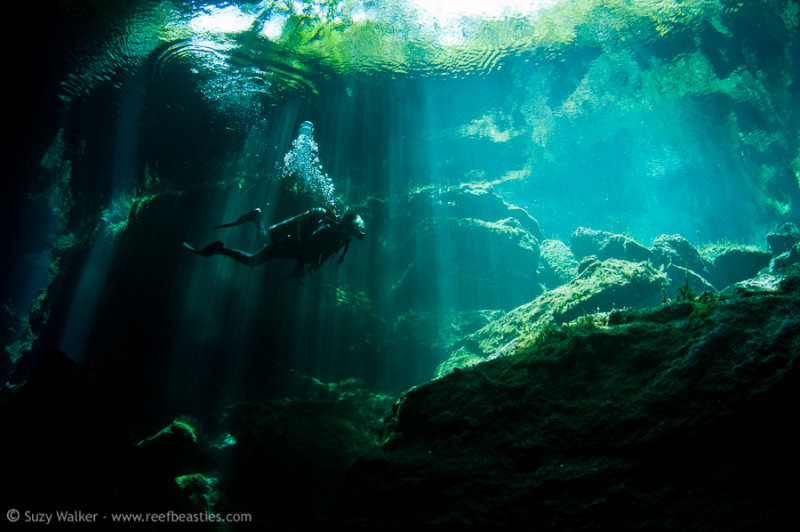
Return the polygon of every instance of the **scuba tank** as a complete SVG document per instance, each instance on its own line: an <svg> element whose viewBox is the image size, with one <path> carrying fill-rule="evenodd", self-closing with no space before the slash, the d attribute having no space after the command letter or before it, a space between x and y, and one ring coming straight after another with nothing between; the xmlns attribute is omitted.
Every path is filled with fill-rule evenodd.
<svg viewBox="0 0 800 532"><path fill-rule="evenodd" d="M301 242L310 235L319 227L319 223L327 218L332 216L323 208L317 207L288 219L280 222L269 227L268 231L270 238L273 242L289 238L296 238L298 242Z"/></svg>

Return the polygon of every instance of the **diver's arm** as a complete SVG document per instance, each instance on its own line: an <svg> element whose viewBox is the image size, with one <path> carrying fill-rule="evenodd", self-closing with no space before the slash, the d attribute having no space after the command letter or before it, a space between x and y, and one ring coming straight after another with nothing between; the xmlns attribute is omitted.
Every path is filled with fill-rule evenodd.
<svg viewBox="0 0 800 532"><path fill-rule="evenodd" d="M340 257L338 261L339 264L342 264L349 247L350 240L348 239L344 246L344 248Z"/></svg>

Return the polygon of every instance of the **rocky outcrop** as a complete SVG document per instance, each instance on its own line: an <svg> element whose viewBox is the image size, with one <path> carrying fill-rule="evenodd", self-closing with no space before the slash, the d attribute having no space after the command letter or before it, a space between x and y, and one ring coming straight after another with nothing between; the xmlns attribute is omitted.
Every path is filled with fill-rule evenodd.
<svg viewBox="0 0 800 532"><path fill-rule="evenodd" d="M578 273L578 268L579 264L571 250L568 246L559 240L549 239L541 242L540 247L540 267L539 278L542 283L549 289L565 284L575 278Z"/></svg>
<svg viewBox="0 0 800 532"><path fill-rule="evenodd" d="M544 240L543 234L537 221L522 208L509 204L502 199L489 184L467 183L442 189L430 187L421 189L411 193L408 198L408 204L409 214L414 218L423 218L431 216L444 216L465 219L473 218L488 221L494 221L511 218L517 221L522 228L538 241Z"/></svg>
<svg viewBox="0 0 800 532"><path fill-rule="evenodd" d="M584 316L626 307L642 308L661 303L664 298L664 290L668 283L668 278L645 262L638 263L609 259L604 261L593 261L573 281L545 293L529 303L516 308L499 319L490 323L464 339L450 358L437 367L436 377L440 377L459 367L467 367L499 354L504 354L525 334L537 333L550 324L560 325Z"/></svg>
<svg viewBox="0 0 800 532"><path fill-rule="evenodd" d="M708 246L703 255L687 240L679 235L661 235L654 240L650 250L627 236L584 228L580 228L571 236L571 249L577 258L593 257L601 259L610 258L632 261L647 261L654 266L665 271L670 278L669 298L675 298L677 289L684 284L688 277L692 290L698 293L708 290L722 289L735 283L754 277L762 270L769 266L772 255L767 251L755 247L732 243ZM774 246L778 237L771 234Z"/></svg>
<svg viewBox="0 0 800 532"><path fill-rule="evenodd" d="M577 229L570 238L570 247L575 256L579 259L589 256L594 256L598 259L603 260L609 258L637 262L650 260L653 256L652 252L648 249L629 237L604 231L595 230L581 227Z"/></svg>
<svg viewBox="0 0 800 532"><path fill-rule="evenodd" d="M703 277L708 277L708 272L711 268L711 264L704 260L695 247L690 244L688 240L679 235L661 235L654 240L651 249L653 255L652 262L656 265L660 266L675 265L690 270Z"/></svg>
<svg viewBox="0 0 800 532"><path fill-rule="evenodd" d="M566 323L579 317L626 307L641 309L674 300L690 300L755 276L769 265L771 253L749 246L731 244L715 246L709 250L710 259L705 257L681 235L663 235L655 239L650 249L623 235L579 227L572 236L570 249L557 240L547 240L540 245L541 257L540 280L552 289L485 326L456 343L452 355L437 367L435 376L440 377L460 367L467 367L491 357L506 354L526 331L537 331L550 324ZM773 272L778 267L786 268L798 260L788 251L773 261Z"/></svg>
<svg viewBox="0 0 800 532"><path fill-rule="evenodd" d="M800 470L796 449L800 440L790 421L800 405L800 375L796 361L800 353L800 275L783 278L768 277L715 294L647 310L613 310L603 325L588 321L552 330L527 345L522 341L509 354L408 391L396 403L386 425L381 449L359 460L349 470L346 488L333 514L338 525L405 529L460 525L546 530L716 530L784 529L800 517L800 511L784 487L793 485Z"/></svg>

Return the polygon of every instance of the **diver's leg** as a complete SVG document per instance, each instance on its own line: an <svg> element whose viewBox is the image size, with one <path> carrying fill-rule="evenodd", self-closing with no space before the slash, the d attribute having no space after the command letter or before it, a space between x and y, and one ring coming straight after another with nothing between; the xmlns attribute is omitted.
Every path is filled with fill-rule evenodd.
<svg viewBox="0 0 800 532"><path fill-rule="evenodd" d="M264 246L254 253L250 253L232 248L226 248L221 241L217 241L199 250L184 242L183 247L193 252L201 255L207 257L220 254L231 258L241 263L251 267L258 265L272 258L273 254L269 246Z"/></svg>
<svg viewBox="0 0 800 532"><path fill-rule="evenodd" d="M225 247L221 241L216 241L203 248L198 250L186 242L182 242L182 247L194 253L199 254L206 257L216 254L220 253L220 250Z"/></svg>
<svg viewBox="0 0 800 532"><path fill-rule="evenodd" d="M260 252L250 253L236 249L223 247L219 250L219 254L222 254L250 267L253 267L266 261L267 259L259 255Z"/></svg>
<svg viewBox="0 0 800 532"><path fill-rule="evenodd" d="M268 244L269 240L267 229L265 228L261 214L261 209L254 209L258 212L257 219L253 221L257 231L259 244L265 246Z"/></svg>
<svg viewBox="0 0 800 532"><path fill-rule="evenodd" d="M217 229L236 226L249 222L253 223L257 231L260 245L265 245L268 241L268 234L266 229L263 224L261 208L255 208L239 217L235 222L215 226L212 228Z"/></svg>

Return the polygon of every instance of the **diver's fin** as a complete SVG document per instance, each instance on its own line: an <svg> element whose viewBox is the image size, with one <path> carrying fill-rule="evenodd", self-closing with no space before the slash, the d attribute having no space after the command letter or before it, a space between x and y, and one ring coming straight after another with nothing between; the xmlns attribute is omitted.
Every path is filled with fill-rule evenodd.
<svg viewBox="0 0 800 532"><path fill-rule="evenodd" d="M195 248L189 244L185 242L182 243L182 247L194 253L199 254L206 257L220 253L224 246L223 241L216 241L199 250Z"/></svg>
<svg viewBox="0 0 800 532"><path fill-rule="evenodd" d="M213 229L217 229L236 226L248 222L252 222L256 224L260 221L261 217L261 212L260 208L256 208L241 216L234 222L218 225L213 227Z"/></svg>

